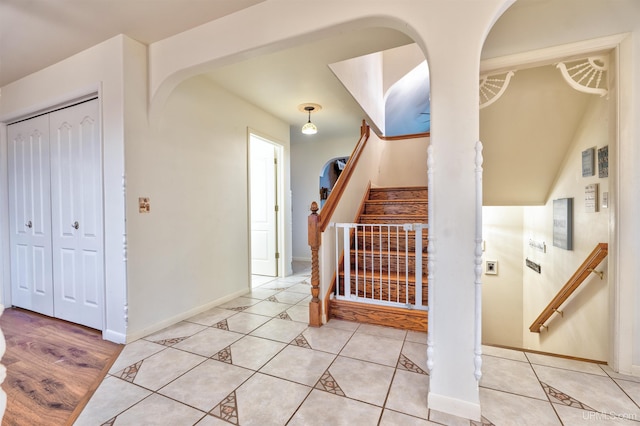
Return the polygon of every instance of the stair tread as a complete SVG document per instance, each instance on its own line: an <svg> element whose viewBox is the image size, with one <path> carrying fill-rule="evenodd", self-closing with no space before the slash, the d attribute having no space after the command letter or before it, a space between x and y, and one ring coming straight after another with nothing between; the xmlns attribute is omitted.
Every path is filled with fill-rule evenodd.
<svg viewBox="0 0 640 426"><path fill-rule="evenodd" d="M428 219L428 215L421 214L417 215L407 214L362 214L361 213L360 218L397 218L395 219L402 218L417 218L421 219L425 221Z"/></svg>
<svg viewBox="0 0 640 426"><path fill-rule="evenodd" d="M378 191L409 191L424 190L428 190L428 186L407 186L405 187L371 187L370 190L375 192Z"/></svg>

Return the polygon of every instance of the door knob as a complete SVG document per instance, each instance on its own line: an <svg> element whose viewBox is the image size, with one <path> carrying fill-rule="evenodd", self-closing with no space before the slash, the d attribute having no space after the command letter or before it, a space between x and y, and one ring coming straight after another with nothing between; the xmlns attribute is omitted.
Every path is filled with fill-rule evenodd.
<svg viewBox="0 0 640 426"><path fill-rule="evenodd" d="M71 226L75 229L77 229L75 230L79 229L79 225L78 221L75 221Z"/></svg>
<svg viewBox="0 0 640 426"><path fill-rule="evenodd" d="M30 219L25 225L26 227L31 228L32 228L32 222Z"/></svg>

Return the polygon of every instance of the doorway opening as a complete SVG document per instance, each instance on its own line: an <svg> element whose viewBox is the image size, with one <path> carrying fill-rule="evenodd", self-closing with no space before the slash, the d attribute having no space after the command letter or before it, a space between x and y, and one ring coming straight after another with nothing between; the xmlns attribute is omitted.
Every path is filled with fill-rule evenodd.
<svg viewBox="0 0 640 426"><path fill-rule="evenodd" d="M280 184L283 182L282 167L283 146L250 130L249 138L250 237L252 288L261 285L278 277L283 268L281 242L285 240L282 235L283 226L280 211L283 191Z"/></svg>

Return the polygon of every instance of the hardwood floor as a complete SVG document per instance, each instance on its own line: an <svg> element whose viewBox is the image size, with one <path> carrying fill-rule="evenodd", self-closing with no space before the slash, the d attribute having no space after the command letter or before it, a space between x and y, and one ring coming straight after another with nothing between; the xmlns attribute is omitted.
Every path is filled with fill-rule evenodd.
<svg viewBox="0 0 640 426"><path fill-rule="evenodd" d="M16 308L8 308L0 318L0 326L5 336L7 348L1 363L7 367L7 376L2 386L7 395L7 406L2 425L71 425L104 377L124 346L103 340L99 331Z"/></svg>

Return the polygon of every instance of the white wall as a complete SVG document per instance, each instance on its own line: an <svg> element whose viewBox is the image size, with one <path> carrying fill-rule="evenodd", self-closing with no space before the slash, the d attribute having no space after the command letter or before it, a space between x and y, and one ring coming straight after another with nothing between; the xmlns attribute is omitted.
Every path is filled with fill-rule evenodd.
<svg viewBox="0 0 640 426"><path fill-rule="evenodd" d="M248 164L248 127L281 142L288 153L289 126L220 88L204 77L195 77L184 82L174 90L164 106L153 118L148 134L127 144L126 155L127 177L127 198L129 302L129 339L140 337L148 333L248 291L250 284L249 267ZM138 197L150 197L151 211L147 214L138 213ZM288 203L282 210L290 211Z"/></svg>
<svg viewBox="0 0 640 426"><path fill-rule="evenodd" d="M482 278L483 284L482 337L483 344L493 344L521 348L523 343L523 324L522 320L523 304L523 272L524 257L523 246L523 207L483 207L483 237L485 244L485 249L483 253L483 274L486 268L486 260L494 260L498 262L498 275L484 274Z"/></svg>
<svg viewBox="0 0 640 426"><path fill-rule="evenodd" d="M338 157L349 157L359 139L359 129L354 129L353 134L342 138L324 138L320 132L315 135L299 137L300 129L292 126L291 149L291 177L293 236L293 259L310 261L311 254L308 242L308 231L307 219L310 213L310 206L313 201L320 202L319 189L319 177L323 167L329 160Z"/></svg>
<svg viewBox="0 0 640 426"><path fill-rule="evenodd" d="M388 140L382 141L380 145L381 153L379 162L377 166L378 170L377 176L373 180L376 186L385 187L427 186L427 148L429 144L429 137L422 137L400 140Z"/></svg>
<svg viewBox="0 0 640 426"><path fill-rule="evenodd" d="M523 294L525 300L523 314L523 342L525 348L599 360L607 360L609 351L608 340L609 313L607 259L596 269L606 272L603 280L593 273L562 307L563 317L555 315L547 323L550 330L539 333L529 333L528 328L535 319L572 275L598 243L608 243L609 208L605 208L593 213L585 213L585 185L593 183L599 184L600 193L609 191L609 178L598 178L598 173L591 177L582 177L582 151L588 148L608 146L608 101L604 98L593 96L566 158L564 167L559 175L544 207L529 207L524 209L524 227L523 244L527 246L524 252L529 253L528 244L529 237L539 241L546 241L547 253L537 253L536 260L542 268L541 275L528 268L524 269ZM553 199L573 198L574 219L573 250L566 250L553 246L552 224L553 216Z"/></svg>

